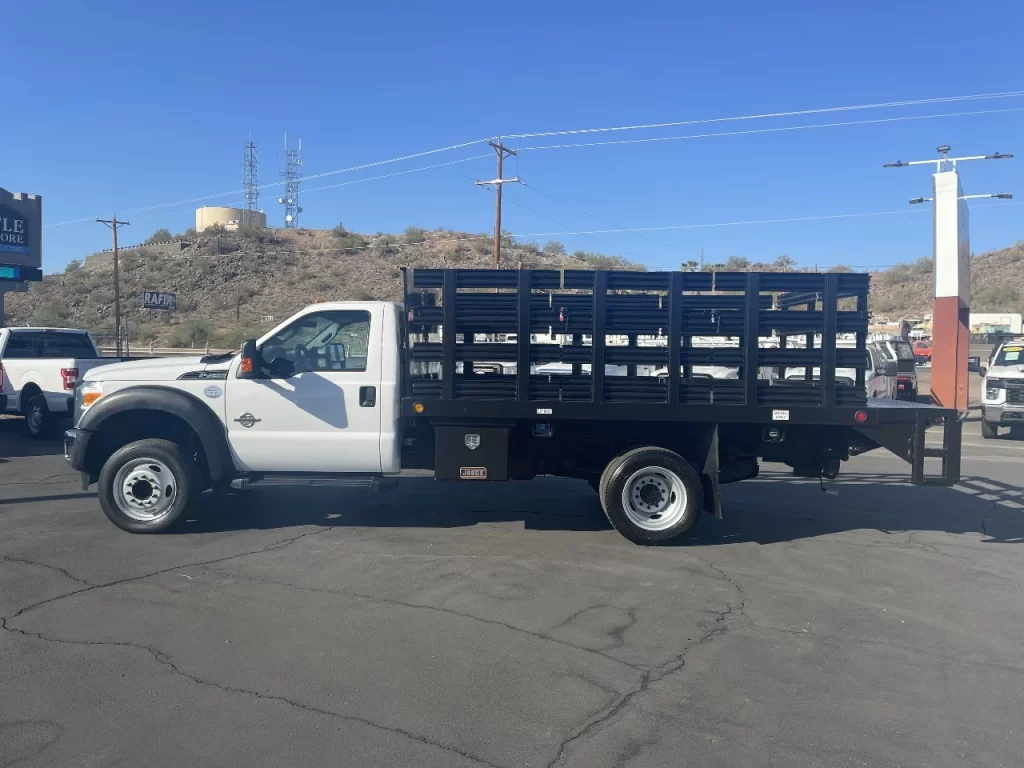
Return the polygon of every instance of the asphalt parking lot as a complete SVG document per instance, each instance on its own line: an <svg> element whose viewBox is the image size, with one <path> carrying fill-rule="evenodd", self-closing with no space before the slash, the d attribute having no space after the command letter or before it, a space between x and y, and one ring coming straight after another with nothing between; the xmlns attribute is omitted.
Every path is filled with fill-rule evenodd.
<svg viewBox="0 0 1024 768"><path fill-rule="evenodd" d="M683 546L643 549L610 531L587 485L551 478L507 487L451 486L416 479L389 493L270 489L249 494L229 510L207 508L174 533L143 538L112 527L64 463L59 444L24 439L19 420L2 420L0 438L0 766L238 766L999 766L1020 765L1024 739L1024 441L982 441L976 419L966 424L962 487L909 487L907 465L880 451L850 460L834 495L770 468L761 479L724 488L725 519L703 518Z"/></svg>

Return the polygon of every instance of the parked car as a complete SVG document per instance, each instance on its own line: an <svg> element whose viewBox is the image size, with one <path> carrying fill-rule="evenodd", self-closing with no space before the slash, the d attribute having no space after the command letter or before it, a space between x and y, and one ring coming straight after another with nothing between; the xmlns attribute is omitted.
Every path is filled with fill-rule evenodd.
<svg viewBox="0 0 1024 768"><path fill-rule="evenodd" d="M916 360L911 342L900 339L893 339L880 343L886 350L890 359L895 359L897 364L896 381L896 399L916 401L918 394L918 379L916 371Z"/></svg>
<svg viewBox="0 0 1024 768"><path fill-rule="evenodd" d="M931 340L918 340L911 342L914 357L917 364L930 364L932 357L932 344Z"/></svg>
<svg viewBox="0 0 1024 768"><path fill-rule="evenodd" d="M93 368L109 363L118 362L118 358L101 358L91 337L85 330L58 328L25 328L0 328L0 411L25 416L28 432L33 438L40 439L50 435L60 419L72 416L74 391L79 377Z"/></svg>

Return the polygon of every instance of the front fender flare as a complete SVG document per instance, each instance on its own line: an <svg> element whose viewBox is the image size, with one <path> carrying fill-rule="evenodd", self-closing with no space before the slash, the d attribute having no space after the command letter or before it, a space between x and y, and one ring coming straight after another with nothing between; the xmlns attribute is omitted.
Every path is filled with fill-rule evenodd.
<svg viewBox="0 0 1024 768"><path fill-rule="evenodd" d="M104 396L83 414L77 428L87 434L102 432L104 423L112 417L133 410L140 411L145 410L165 412L181 419L189 425L197 435L209 465L210 478L215 483L235 474L234 466L227 440L225 427L209 407L196 397L186 392L174 388L155 385L142 385L119 390Z"/></svg>

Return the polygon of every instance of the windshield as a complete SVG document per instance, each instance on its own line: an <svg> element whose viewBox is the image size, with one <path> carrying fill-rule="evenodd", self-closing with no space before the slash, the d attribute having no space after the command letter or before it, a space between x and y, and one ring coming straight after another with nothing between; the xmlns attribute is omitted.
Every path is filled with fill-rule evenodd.
<svg viewBox="0 0 1024 768"><path fill-rule="evenodd" d="M1004 346L999 352L993 363L994 366L1009 366L1024 365L1024 345Z"/></svg>
<svg viewBox="0 0 1024 768"><path fill-rule="evenodd" d="M38 330L40 331L16 331L12 332L4 352L6 358L96 358L96 353L93 343L85 333Z"/></svg>
<svg viewBox="0 0 1024 768"><path fill-rule="evenodd" d="M913 350L909 342L903 341L892 342L899 360L913 360L914 358Z"/></svg>

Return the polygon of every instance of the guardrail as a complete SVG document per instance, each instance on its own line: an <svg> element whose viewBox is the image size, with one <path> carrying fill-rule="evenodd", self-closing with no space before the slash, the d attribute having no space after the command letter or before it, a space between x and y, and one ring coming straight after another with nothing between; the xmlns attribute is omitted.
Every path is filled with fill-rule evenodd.
<svg viewBox="0 0 1024 768"><path fill-rule="evenodd" d="M215 348L209 346L192 348L181 348L157 347L151 345L131 345L128 350L130 356L167 357L174 356L188 356L218 354L233 351L229 349ZM116 347L104 345L97 347L102 356L115 356L117 352Z"/></svg>

